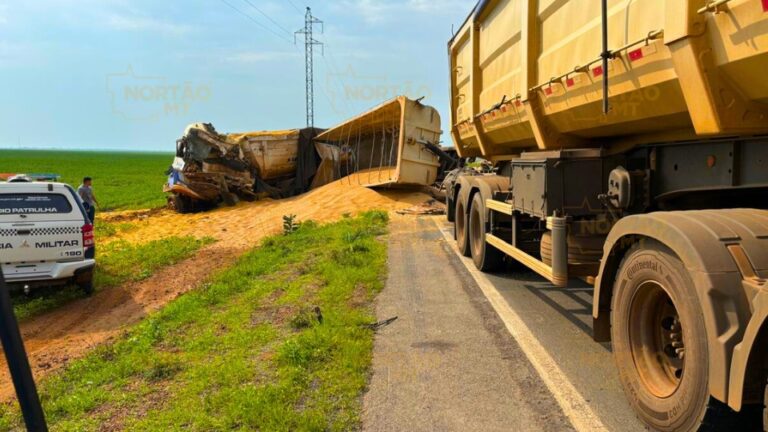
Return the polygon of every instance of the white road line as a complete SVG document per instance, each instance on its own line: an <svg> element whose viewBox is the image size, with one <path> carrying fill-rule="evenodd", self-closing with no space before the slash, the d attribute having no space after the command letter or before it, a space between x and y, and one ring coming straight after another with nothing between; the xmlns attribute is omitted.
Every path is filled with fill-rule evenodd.
<svg viewBox="0 0 768 432"><path fill-rule="evenodd" d="M478 285L510 333L517 342L560 406L566 416L577 431L609 431L599 418L533 334L525 323L509 305L502 295L484 274L477 269L471 259L460 255L455 245L452 232L437 225L447 241Z"/></svg>

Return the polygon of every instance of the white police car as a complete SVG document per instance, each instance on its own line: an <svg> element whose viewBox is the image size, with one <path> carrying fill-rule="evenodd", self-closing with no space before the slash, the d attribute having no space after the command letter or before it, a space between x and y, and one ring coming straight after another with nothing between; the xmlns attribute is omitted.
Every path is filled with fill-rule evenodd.
<svg viewBox="0 0 768 432"><path fill-rule="evenodd" d="M0 184L0 263L6 282L12 285L22 285L27 292L31 287L56 285L74 282L88 294L93 292L92 278L95 262L94 228L76 192L67 184L20 181Z"/></svg>

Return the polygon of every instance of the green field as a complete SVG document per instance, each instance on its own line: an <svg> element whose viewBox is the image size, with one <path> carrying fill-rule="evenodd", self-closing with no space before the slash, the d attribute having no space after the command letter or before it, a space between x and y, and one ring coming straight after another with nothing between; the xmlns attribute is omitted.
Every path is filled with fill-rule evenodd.
<svg viewBox="0 0 768 432"><path fill-rule="evenodd" d="M8 150L0 150L0 173L55 173L62 176L61 181L77 187L84 176L91 176L94 180L94 192L102 206L102 210L117 210L155 208L165 205L165 197L161 189L166 178L165 172L172 161L173 154L149 153L66 151Z"/></svg>

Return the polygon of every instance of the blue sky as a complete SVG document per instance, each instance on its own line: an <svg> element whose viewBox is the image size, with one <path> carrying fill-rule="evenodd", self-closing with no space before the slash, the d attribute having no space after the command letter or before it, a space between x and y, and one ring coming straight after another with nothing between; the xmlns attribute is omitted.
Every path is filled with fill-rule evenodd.
<svg viewBox="0 0 768 432"><path fill-rule="evenodd" d="M446 44L453 26L458 27L474 5L472 0L340 0L336 1L192 0L185 1L121 0L0 0L0 148L48 148L170 151L188 123L200 121L211 122L222 132L303 127L305 123L303 44L294 45L292 32L303 26L303 7L311 5L313 14L324 21L324 33L315 37L325 43L325 55L316 54L316 126L329 127L399 93L426 97L425 102L439 109L446 129L448 113L448 73Z"/></svg>

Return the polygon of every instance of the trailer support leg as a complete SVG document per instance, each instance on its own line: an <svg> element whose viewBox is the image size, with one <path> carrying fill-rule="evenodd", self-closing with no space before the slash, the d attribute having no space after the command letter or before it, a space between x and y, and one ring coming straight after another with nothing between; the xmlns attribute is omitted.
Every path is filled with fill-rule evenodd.
<svg viewBox="0 0 768 432"><path fill-rule="evenodd" d="M548 227L551 231L552 235L552 282L558 286L566 286L568 279L568 256L567 233L567 218L553 216L547 219L547 223Z"/></svg>

